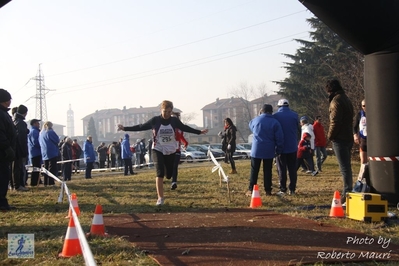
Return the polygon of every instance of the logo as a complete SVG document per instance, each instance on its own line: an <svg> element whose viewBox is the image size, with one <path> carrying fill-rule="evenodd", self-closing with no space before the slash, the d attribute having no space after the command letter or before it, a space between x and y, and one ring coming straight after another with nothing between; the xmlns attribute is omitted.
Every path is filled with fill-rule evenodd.
<svg viewBox="0 0 399 266"><path fill-rule="evenodd" d="M34 258L34 234L8 234L8 258Z"/></svg>

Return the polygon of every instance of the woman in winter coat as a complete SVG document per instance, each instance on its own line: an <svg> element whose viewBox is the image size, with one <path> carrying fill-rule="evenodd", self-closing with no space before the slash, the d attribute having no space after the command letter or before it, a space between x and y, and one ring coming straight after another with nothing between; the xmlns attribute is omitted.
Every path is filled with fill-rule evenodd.
<svg viewBox="0 0 399 266"><path fill-rule="evenodd" d="M224 121L224 128L223 141L222 146L226 155L227 162L229 162L231 166L231 170L230 174L237 174L234 158L233 156L236 149L236 133L237 129L230 118L226 118Z"/></svg>
<svg viewBox="0 0 399 266"><path fill-rule="evenodd" d="M46 169L55 176L59 175L58 174L58 168L57 163L60 153L59 146L58 148L59 141L59 137L53 129L53 123L47 120L44 124L39 136L39 141L41 149L42 157L44 164L45 169ZM44 175L44 186L51 185L55 185L54 179L45 174Z"/></svg>

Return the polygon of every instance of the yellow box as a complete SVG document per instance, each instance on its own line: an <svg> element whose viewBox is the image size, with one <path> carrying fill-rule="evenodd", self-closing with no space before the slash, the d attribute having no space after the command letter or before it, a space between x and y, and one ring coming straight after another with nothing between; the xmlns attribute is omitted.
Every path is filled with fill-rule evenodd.
<svg viewBox="0 0 399 266"><path fill-rule="evenodd" d="M346 193L346 217L352 219L367 222L378 222L383 221L388 218L387 214L388 208L388 202L382 195L373 193Z"/></svg>

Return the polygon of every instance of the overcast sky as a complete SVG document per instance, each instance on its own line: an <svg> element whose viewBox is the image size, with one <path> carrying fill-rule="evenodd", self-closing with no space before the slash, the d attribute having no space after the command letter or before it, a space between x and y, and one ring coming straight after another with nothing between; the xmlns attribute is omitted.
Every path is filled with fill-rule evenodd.
<svg viewBox="0 0 399 266"><path fill-rule="evenodd" d="M82 117L101 109L157 106L163 100L170 100L185 113L195 113L197 118L191 122L203 127L201 108L219 98L231 97L232 90L244 83L254 87L265 84L270 95L279 89L272 81L284 79L287 75L283 67L288 60L282 54L294 54L300 45L292 39L308 39L310 28L305 20L313 15L297 0L118 0L111 1L82 0L13 0L0 10L0 86L12 94L12 107L24 103L29 109L27 120L35 118L36 108L36 77L40 63L44 76L45 87L49 90L46 95L47 118L54 123L66 125L67 113L70 104L75 115L75 135L81 135L83 131Z"/></svg>

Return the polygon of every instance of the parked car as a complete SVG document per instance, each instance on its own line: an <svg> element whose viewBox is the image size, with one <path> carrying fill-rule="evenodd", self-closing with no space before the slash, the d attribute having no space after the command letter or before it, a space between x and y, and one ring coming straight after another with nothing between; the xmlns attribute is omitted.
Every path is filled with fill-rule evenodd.
<svg viewBox="0 0 399 266"><path fill-rule="evenodd" d="M239 145L243 147L248 150L251 150L252 146L252 143L239 143L236 145Z"/></svg>
<svg viewBox="0 0 399 266"><path fill-rule="evenodd" d="M233 155L234 158L237 159L242 159L247 158L247 153L245 152L239 151L241 150L236 149L236 150ZM209 144L212 150L213 149L218 149L222 150L222 144L220 143L213 143Z"/></svg>
<svg viewBox="0 0 399 266"><path fill-rule="evenodd" d="M236 147L236 151L243 152L246 154L246 158L244 159L248 159L252 156L250 156L251 150L249 149L244 148L246 147L239 145L241 144L237 144Z"/></svg>
<svg viewBox="0 0 399 266"><path fill-rule="evenodd" d="M190 144L189 146L197 150L198 151L204 152L207 156L210 161L209 149L209 145L208 147L206 144ZM212 153L216 160L219 160L223 159L225 155L223 151L219 149L210 149Z"/></svg>
<svg viewBox="0 0 399 266"><path fill-rule="evenodd" d="M189 163L196 161L202 162L203 161L208 160L208 158L206 154L204 152L198 151L193 148L189 146L187 146L185 150L183 148L180 152L186 156L185 160Z"/></svg>

